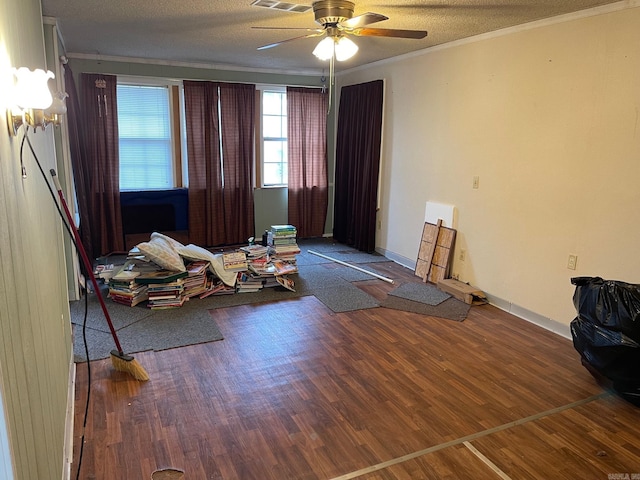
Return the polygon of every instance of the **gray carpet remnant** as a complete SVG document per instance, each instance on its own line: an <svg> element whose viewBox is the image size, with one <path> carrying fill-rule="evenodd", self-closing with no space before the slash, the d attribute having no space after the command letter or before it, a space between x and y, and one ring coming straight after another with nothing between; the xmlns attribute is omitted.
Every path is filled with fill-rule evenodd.
<svg viewBox="0 0 640 480"><path fill-rule="evenodd" d="M450 295L440 290L435 286L425 283L406 283L399 286L395 289L389 292L390 295L434 306L439 304L451 297Z"/></svg>

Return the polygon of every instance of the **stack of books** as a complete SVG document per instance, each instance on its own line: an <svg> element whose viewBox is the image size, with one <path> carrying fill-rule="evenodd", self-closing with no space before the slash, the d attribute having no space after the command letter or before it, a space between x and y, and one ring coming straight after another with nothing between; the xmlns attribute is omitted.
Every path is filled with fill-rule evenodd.
<svg viewBox="0 0 640 480"><path fill-rule="evenodd" d="M268 247L262 245L255 244L246 246L240 248L240 250L244 251L246 255L247 262L251 263L250 262L258 260L268 258Z"/></svg>
<svg viewBox="0 0 640 480"><path fill-rule="evenodd" d="M134 246L128 253L125 265L129 265L132 270L142 273L152 272L162 270L162 268L142 254L138 248Z"/></svg>
<svg viewBox="0 0 640 480"><path fill-rule="evenodd" d="M247 253L247 270L255 277L260 276L265 277L274 276L275 271L270 264L269 248L267 246L259 245L251 245L240 248Z"/></svg>
<svg viewBox="0 0 640 480"><path fill-rule="evenodd" d="M139 272L123 269L108 279L109 293L108 295L111 300L117 303L133 307L148 299L147 286L136 282L136 278L139 276Z"/></svg>
<svg viewBox="0 0 640 480"><path fill-rule="evenodd" d="M270 242L269 251L271 255L271 259L274 264L278 261L281 263L284 262L291 264L295 268L291 269L287 268L288 272L279 272L276 274L291 273L297 273L296 260L296 255L301 252L297 243L297 231L295 226L291 225L273 225L271 228Z"/></svg>
<svg viewBox="0 0 640 480"><path fill-rule="evenodd" d="M259 277L255 277L250 274L246 272L239 272L237 277L236 286L236 293L253 293L257 292L263 288L263 280Z"/></svg>
<svg viewBox="0 0 640 480"><path fill-rule="evenodd" d="M147 285L148 302L147 306L152 309L164 309L181 307L188 298L183 295L184 289L185 277L188 277L188 272L174 272L162 270L160 271L142 274L137 277L137 282Z"/></svg>
<svg viewBox="0 0 640 480"><path fill-rule="evenodd" d="M290 274L298 272L297 264L295 262L295 258L292 263L292 261L288 261L277 259L273 259L271 264L275 270L275 274L277 276Z"/></svg>
<svg viewBox="0 0 640 480"><path fill-rule="evenodd" d="M207 288L207 273L210 263L210 262L203 260L199 261L195 261L190 263L186 266L188 275L184 280L184 287L183 296L189 298L199 296L205 292Z"/></svg>
<svg viewBox="0 0 640 480"><path fill-rule="evenodd" d="M271 235L270 237L271 245L275 246L282 245L297 245L296 237L297 235L297 230L295 226L291 225L271 225Z"/></svg>
<svg viewBox="0 0 640 480"><path fill-rule="evenodd" d="M206 288L204 292L198 296L201 299L214 295L224 295L233 294L236 292L236 288L233 286L229 286L225 284L219 279L213 276L208 276Z"/></svg>
<svg viewBox="0 0 640 480"><path fill-rule="evenodd" d="M223 253L223 264L224 270L238 272L247 270L248 266L246 254L244 251L237 251L231 252Z"/></svg>

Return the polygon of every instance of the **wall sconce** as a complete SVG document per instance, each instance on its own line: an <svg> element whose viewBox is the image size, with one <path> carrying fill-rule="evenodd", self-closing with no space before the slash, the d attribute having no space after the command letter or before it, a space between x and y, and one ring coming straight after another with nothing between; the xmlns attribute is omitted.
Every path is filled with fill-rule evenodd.
<svg viewBox="0 0 640 480"><path fill-rule="evenodd" d="M40 69L32 71L25 67L12 70L15 80L12 97L15 107L7 109L7 123L10 135L16 136L21 125L25 125L35 128L40 127L44 130L48 124L53 123L57 125L60 121L59 115L66 113L65 99L69 95L64 92L59 92L53 98L48 86L48 80L55 77L53 72Z"/></svg>

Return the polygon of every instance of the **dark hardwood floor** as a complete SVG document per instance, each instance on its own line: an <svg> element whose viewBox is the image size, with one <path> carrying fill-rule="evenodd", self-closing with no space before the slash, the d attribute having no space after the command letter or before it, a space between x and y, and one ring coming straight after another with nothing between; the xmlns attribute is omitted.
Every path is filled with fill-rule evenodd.
<svg viewBox="0 0 640 480"><path fill-rule="evenodd" d="M570 341L488 305L472 307L464 323L382 308L335 314L312 296L272 303L219 309L211 312L225 338L221 341L159 352L135 354L152 379L144 384L112 370L109 360L93 362L90 404L80 478L112 480L150 479L153 471L170 467L184 471L186 479L294 480L339 479L583 479L606 480L617 474L640 475L640 410L602 388L584 368ZM74 470L77 465L87 387L86 366L77 367L75 421ZM381 299L395 286L376 279L357 283L360 288ZM385 273L392 278L408 278L412 272L390 262Z"/></svg>

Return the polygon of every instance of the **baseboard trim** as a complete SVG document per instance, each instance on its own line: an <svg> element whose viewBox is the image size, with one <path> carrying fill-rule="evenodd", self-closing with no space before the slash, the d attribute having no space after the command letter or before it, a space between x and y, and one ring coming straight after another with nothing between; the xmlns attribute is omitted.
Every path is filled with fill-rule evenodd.
<svg viewBox="0 0 640 480"><path fill-rule="evenodd" d="M569 325L539 314L513 303L485 292L488 302L492 305L511 314L568 339L572 339L572 337ZM375 250L387 258L407 268L415 271L416 261L379 247Z"/></svg>
<svg viewBox="0 0 640 480"><path fill-rule="evenodd" d="M378 247L375 250L376 252L397 263L403 266L412 270L415 270L416 263L416 259L413 260L382 248Z"/></svg>
<svg viewBox="0 0 640 480"><path fill-rule="evenodd" d="M486 292L485 293L490 304L516 316L548 330L561 336L568 339L572 339L570 328L570 326L548 317L544 316L501 298Z"/></svg>

